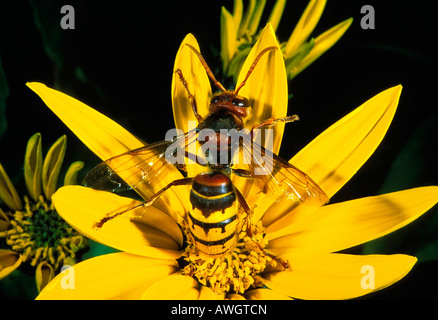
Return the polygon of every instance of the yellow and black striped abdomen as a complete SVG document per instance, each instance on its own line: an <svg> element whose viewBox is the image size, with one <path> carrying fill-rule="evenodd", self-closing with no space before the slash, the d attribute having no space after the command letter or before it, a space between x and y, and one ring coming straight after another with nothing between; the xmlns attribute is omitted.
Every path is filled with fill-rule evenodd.
<svg viewBox="0 0 438 320"><path fill-rule="evenodd" d="M190 201L192 205L188 215L188 224L196 246L201 251L209 255L219 255L224 253L230 249L235 243L236 239L236 230L238 223L238 204L236 200L236 195L231 180L225 175L221 173L202 173L195 177L190 195Z"/></svg>

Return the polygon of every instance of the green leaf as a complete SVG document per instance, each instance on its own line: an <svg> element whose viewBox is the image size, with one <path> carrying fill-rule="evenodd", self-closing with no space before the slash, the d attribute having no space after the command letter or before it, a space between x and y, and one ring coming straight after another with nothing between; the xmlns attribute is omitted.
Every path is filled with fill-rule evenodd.
<svg viewBox="0 0 438 320"><path fill-rule="evenodd" d="M400 152L394 160L387 176L381 188L380 192L384 193L392 191L411 187L416 184L421 177L427 177L430 173L426 171L436 169L436 157L435 152L436 138L438 134L438 129L436 125L438 118L438 114L427 118L424 122L413 134L403 147Z"/></svg>
<svg viewBox="0 0 438 320"><path fill-rule="evenodd" d="M235 84L237 81L237 79L241 69L248 55L252 48L250 47L246 47L248 48L242 49L234 56L229 65L228 70L226 74L228 76L232 76L234 80Z"/></svg>
<svg viewBox="0 0 438 320"><path fill-rule="evenodd" d="M430 179L432 183L437 182L432 180L436 169L436 161L435 150L432 146L436 144L436 138L438 131L436 124L438 120L438 114L428 118L414 133L402 149L393 162L388 174L379 192L380 193L385 193L397 190L401 190L422 184ZM376 253L381 253L388 254L396 252L410 254L416 256L421 261L438 260L438 208L436 207L423 217L417 221L402 229L395 232L389 236L377 239L364 245L363 249L365 254Z"/></svg>
<svg viewBox="0 0 438 320"><path fill-rule="evenodd" d="M102 244L95 241L91 239L88 239L88 243L89 249L86 253L85 252L82 258L85 259L83 260L88 259L102 255L118 252L120 252L120 251L111 247Z"/></svg>

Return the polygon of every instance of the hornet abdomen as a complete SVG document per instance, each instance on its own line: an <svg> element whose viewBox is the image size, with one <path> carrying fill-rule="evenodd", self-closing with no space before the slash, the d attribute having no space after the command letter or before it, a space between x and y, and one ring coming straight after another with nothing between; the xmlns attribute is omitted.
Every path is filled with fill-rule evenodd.
<svg viewBox="0 0 438 320"><path fill-rule="evenodd" d="M236 231L239 220L239 207L233 185L229 177L222 173L218 172L206 172L197 175L194 179L190 195L191 209L188 214L188 223L190 231L196 246L199 250L209 255L219 255L228 251L236 243Z"/></svg>

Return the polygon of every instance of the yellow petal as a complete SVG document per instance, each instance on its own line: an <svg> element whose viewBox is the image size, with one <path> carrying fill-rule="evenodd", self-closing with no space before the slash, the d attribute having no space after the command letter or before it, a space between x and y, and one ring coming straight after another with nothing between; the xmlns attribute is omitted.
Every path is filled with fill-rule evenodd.
<svg viewBox="0 0 438 320"><path fill-rule="evenodd" d="M237 51L237 33L233 16L222 6L220 19L221 33L221 57L223 65L223 72L225 73L231 60Z"/></svg>
<svg viewBox="0 0 438 320"><path fill-rule="evenodd" d="M295 51L310 35L318 23L321 16L325 8L326 0L311 0L305 10L296 26L287 42L285 49L285 56L289 58L293 57Z"/></svg>
<svg viewBox="0 0 438 320"><path fill-rule="evenodd" d="M37 286L38 292L39 292L54 278L55 274L55 272L53 268L47 261L42 261L44 262L39 263L36 269L35 274L35 278Z"/></svg>
<svg viewBox="0 0 438 320"><path fill-rule="evenodd" d="M308 54L296 65L292 69L287 71L289 79L291 79L297 75L311 64L316 60L324 53L328 50L340 39L350 26L354 18L349 18L328 30L319 36L314 40L314 44L312 48Z"/></svg>
<svg viewBox="0 0 438 320"><path fill-rule="evenodd" d="M198 300L224 300L225 297L225 293L217 294L210 288L205 286L201 286L199 290L199 295Z"/></svg>
<svg viewBox="0 0 438 320"><path fill-rule="evenodd" d="M287 115L288 93L286 73L282 54L274 32L269 22L262 32L258 40L252 49L240 71L236 87L239 86L246 76L250 67L259 53L267 47L274 46L278 49L265 53L259 61L246 83L239 92L239 95L248 98L252 106L252 117L247 123L247 128L251 129L253 125L260 123L267 119L284 117ZM284 127L284 123L279 123L273 129L273 147L272 151L277 154L280 148ZM269 134L272 133L270 129Z"/></svg>
<svg viewBox="0 0 438 320"><path fill-rule="evenodd" d="M80 170L84 167L84 163L81 161L76 161L71 164L66 173L64 180L64 185L72 185L77 184L77 176Z"/></svg>
<svg viewBox="0 0 438 320"><path fill-rule="evenodd" d="M96 223L109 214L113 214L136 205L141 202L109 193L78 186L66 186L61 188L51 197L58 213L73 227L86 236L97 241L120 250L140 255L158 258L179 258L182 253L179 249L182 245L182 233L174 220L155 207L138 208L107 222L99 229L95 228ZM130 220L133 216L138 218Z"/></svg>
<svg viewBox="0 0 438 320"><path fill-rule="evenodd" d="M10 220L7 214L0 208L0 233L8 229L10 225ZM1 168L1 163L0 165L0 170Z"/></svg>
<svg viewBox="0 0 438 320"><path fill-rule="evenodd" d="M250 290L245 293L245 297L249 300L291 300L291 298L285 294L269 289L262 288L264 289L258 288L260 289L256 289Z"/></svg>
<svg viewBox="0 0 438 320"><path fill-rule="evenodd" d="M260 21L266 2L266 0L257 0L256 3L255 7L248 25L247 31L249 35L253 35L257 32Z"/></svg>
<svg viewBox="0 0 438 320"><path fill-rule="evenodd" d="M4 203L7 206L12 210L22 210L22 204L19 196L12 182L3 167L0 162L0 198Z"/></svg>
<svg viewBox="0 0 438 320"><path fill-rule="evenodd" d="M247 299L243 296L239 294L231 293L226 295L226 299L231 300L245 300Z"/></svg>
<svg viewBox="0 0 438 320"><path fill-rule="evenodd" d="M44 193L47 199L50 199L52 195L55 191L57 187L59 172L60 172L64 157L66 148L66 136L64 135L57 140L51 147L48 152L44 160L42 171L42 185Z"/></svg>
<svg viewBox="0 0 438 320"><path fill-rule="evenodd" d="M240 24L238 32L238 37L240 38L244 36L245 35L249 35L248 28L248 26L256 6L256 1L258 0L250 0L248 4L244 14L240 22Z"/></svg>
<svg viewBox="0 0 438 320"><path fill-rule="evenodd" d="M189 91L193 95L196 102L198 114L204 117L208 114L209 101L212 95L210 82L206 72L199 59L193 51L185 44L190 44L200 52L199 46L195 38L192 34L188 34L182 42L176 56L173 70L181 70L187 84ZM173 111L176 128L186 132L190 129L188 122L191 121L196 124L196 119L186 90L175 72L174 72L172 78L171 94L172 100Z"/></svg>
<svg viewBox="0 0 438 320"><path fill-rule="evenodd" d="M365 295L387 287L404 277L412 268L417 260L414 256L402 255L366 255L360 256L341 254L329 254L327 255L316 255L301 257L292 255L288 257L291 264L291 271L276 272L265 275L265 285L275 291L299 299L349 299Z"/></svg>
<svg viewBox="0 0 438 320"><path fill-rule="evenodd" d="M377 95L337 122L322 133L290 160L291 163L307 174L318 184L328 197L332 197L357 171L372 154L383 138L391 122L397 106L402 87L396 86ZM315 207L301 206L291 211L286 202L279 202L272 205L265 213L263 217L263 226L269 226L271 232L277 231L301 219L314 212ZM272 203L264 203L264 209Z"/></svg>
<svg viewBox="0 0 438 320"><path fill-rule="evenodd" d="M271 233L267 228L267 239L270 239L269 246L273 253L281 254L282 253L335 252L361 244L386 235L412 222L426 212L438 202L438 187L433 186L406 190L372 197L368 197L329 205L322 207L306 218L277 232Z"/></svg>
<svg viewBox="0 0 438 320"><path fill-rule="evenodd" d="M257 207L256 209L260 216L264 227L269 228L270 233L274 234L278 230L282 231L289 226L295 224L301 220L315 212L320 207L299 204L298 206L292 201L282 200L284 201L273 202L271 198L265 196L259 201L257 201ZM260 207L261 211L258 211Z"/></svg>
<svg viewBox="0 0 438 320"><path fill-rule="evenodd" d="M273 28L274 32L278 29L277 28L282 16L286 2L286 0L277 0L271 12L270 16L268 20L271 24Z"/></svg>
<svg viewBox="0 0 438 320"><path fill-rule="evenodd" d="M31 82L26 85L35 92L47 105L81 140L87 147L103 160L108 159L121 153L141 147L144 145L140 140L136 138L126 130L115 122L81 102L65 94L50 88L41 83Z"/></svg>
<svg viewBox="0 0 438 320"><path fill-rule="evenodd" d="M323 132L290 160L291 163L305 172L315 181L330 198L352 177L373 153L383 138L392 120L397 107L402 88L400 85L386 90L375 96L347 115Z"/></svg>
<svg viewBox="0 0 438 320"><path fill-rule="evenodd" d="M37 298L38 300L61 299L139 299L146 288L158 280L175 272L177 268L176 260L169 260L153 259L126 253L113 253L92 258L79 263L62 272L53 279L43 290Z"/></svg>
<svg viewBox="0 0 438 320"><path fill-rule="evenodd" d="M152 285L143 293L142 299L147 300L193 300L198 299L199 295L198 284L196 280L191 277L179 274L172 274L167 277L163 278Z"/></svg>
<svg viewBox="0 0 438 320"><path fill-rule="evenodd" d="M36 201L38 201L38 199L41 194L41 184L43 161L41 141L41 134L36 132L29 140L26 148L24 166L24 175L27 189L31 198Z"/></svg>
<svg viewBox="0 0 438 320"><path fill-rule="evenodd" d="M87 147L103 160L119 155L128 151L142 147L145 144L138 139L122 127L112 120L81 102L65 94L50 88L40 83L33 82L26 85L40 96L47 105L78 137ZM184 195L180 200L177 193L172 190L168 190L156 203L161 209L175 217L176 220L185 209L181 202L185 201ZM144 162L141 156L132 157L130 162L124 162L124 172L116 172L130 185L137 184L139 173L132 175L132 171L137 169L137 166L141 167L140 162ZM169 182L182 177L177 170L169 166L168 175L162 177L157 183L166 184ZM135 190L146 200L151 195L151 189L145 184L138 184ZM120 161L115 160L110 163L119 166ZM132 170L127 170L128 166Z"/></svg>
<svg viewBox="0 0 438 320"><path fill-rule="evenodd" d="M236 88L240 85L245 78L251 66L261 51L268 47L274 46L278 49L266 52L258 62L256 66L244 85L238 93L239 95L247 98L252 106L252 117L246 122L246 129L251 130L254 125L262 122L267 119L285 117L287 114L287 108L288 98L286 73L282 54L280 49L274 32L269 22L261 34L259 39L251 50L242 67L236 84ZM259 130L254 140L260 144L262 136L265 136L268 144L264 146L278 154L280 147L285 124L281 123L272 128ZM252 182L250 179L235 179L236 187L246 196L250 194Z"/></svg>
<svg viewBox="0 0 438 320"><path fill-rule="evenodd" d="M21 264L22 260L22 256L16 252L11 250L1 249L0 250L0 279L4 278L5 277L15 270Z"/></svg>
<svg viewBox="0 0 438 320"><path fill-rule="evenodd" d="M237 38L237 29L239 28L243 13L243 1L241 0L235 0L234 2L233 9L233 13L234 25L236 29L236 40Z"/></svg>

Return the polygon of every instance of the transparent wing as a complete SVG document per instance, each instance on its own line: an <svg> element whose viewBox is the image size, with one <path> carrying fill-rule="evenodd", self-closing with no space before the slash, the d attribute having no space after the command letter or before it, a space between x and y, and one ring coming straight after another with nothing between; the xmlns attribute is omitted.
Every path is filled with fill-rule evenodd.
<svg viewBox="0 0 438 320"><path fill-rule="evenodd" d="M121 192L126 190L133 189L146 199L160 190L171 182L182 177L185 169L185 158L190 145L196 142L196 131L194 130L177 137L171 141L161 141L138 149L132 150L117 156L111 158L99 164L89 172L87 174L83 181L84 185L95 189L113 192Z"/></svg>
<svg viewBox="0 0 438 320"><path fill-rule="evenodd" d="M243 157L243 165L236 166L238 171L254 178L254 182L263 193L269 193L277 201L286 199L291 201L313 206L320 206L328 202L329 199L322 189L305 173L289 163L248 138L244 138L240 144L241 160Z"/></svg>

